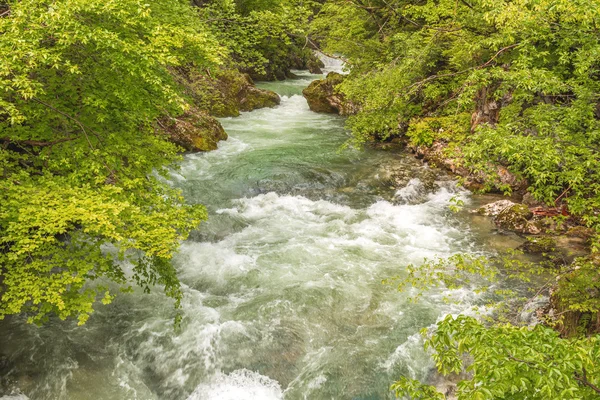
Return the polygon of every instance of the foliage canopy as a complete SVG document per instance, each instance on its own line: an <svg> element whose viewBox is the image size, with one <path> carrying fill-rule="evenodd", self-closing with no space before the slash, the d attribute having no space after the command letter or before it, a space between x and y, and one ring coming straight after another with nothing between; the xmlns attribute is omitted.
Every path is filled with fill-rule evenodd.
<svg viewBox="0 0 600 400"><path fill-rule="evenodd" d="M63 318L76 316L81 324L87 319L97 298L109 303L113 296L99 278L107 278L127 287L131 279L146 288L157 283L164 285L167 294L177 299L181 296L175 272L169 261L181 240L207 216L203 207L186 205L179 193L162 183L158 177L177 157L177 148L153 130L153 121L162 114L180 114L186 106L167 68L190 62L201 68L219 64L224 51L213 36L197 22L196 12L184 1L175 0L145 3L134 0L63 0L50 2L36 1L7 1L0 23L0 291L0 316L26 312L30 322L41 322L52 312Z"/></svg>

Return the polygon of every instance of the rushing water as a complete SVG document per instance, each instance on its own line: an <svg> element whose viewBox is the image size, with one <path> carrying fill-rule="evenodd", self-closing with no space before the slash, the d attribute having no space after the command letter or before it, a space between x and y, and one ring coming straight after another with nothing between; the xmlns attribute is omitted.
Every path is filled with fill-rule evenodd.
<svg viewBox="0 0 600 400"><path fill-rule="evenodd" d="M339 150L347 138L341 117L311 113L300 91L316 76L303 74L299 79L262 85L283 94L281 105L221 121L231 137L212 153L187 155L179 171L173 173L172 183L181 188L189 200L207 205L211 220L201 226L182 247L175 260L185 293L181 331L173 331L173 304L157 289L151 294L121 295L112 305L100 307L84 327L55 320L40 328L24 324L20 317L0 323L0 395L2 399L158 399L219 400L326 399L390 399L389 385L402 374L431 381L433 368L417 332L448 313L466 309L475 296L467 289L451 293L462 302L451 306L442 300L448 292L432 292L416 305L381 280L402 274L407 264L421 262L424 257L446 256L455 252L484 248L489 226L473 231L470 217L452 214L447 207L451 197L458 195L470 202L469 195L456 189L451 180L398 151Z"/></svg>

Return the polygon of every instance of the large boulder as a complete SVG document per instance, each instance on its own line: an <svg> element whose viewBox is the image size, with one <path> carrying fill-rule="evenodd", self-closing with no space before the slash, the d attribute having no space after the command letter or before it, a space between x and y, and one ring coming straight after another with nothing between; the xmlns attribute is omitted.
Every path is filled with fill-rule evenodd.
<svg viewBox="0 0 600 400"><path fill-rule="evenodd" d="M254 83L248 75L243 75L245 80L244 84L240 85L237 91L236 98L238 102L240 111L250 111L261 108L269 107L273 107L280 104L281 100L278 94L272 91L258 88L254 86Z"/></svg>
<svg viewBox="0 0 600 400"><path fill-rule="evenodd" d="M528 233L540 233L538 232L529 232L529 221L533 214L527 206L523 204L514 204L504 209L495 217L494 221L496 225L504 229L517 232Z"/></svg>
<svg viewBox="0 0 600 400"><path fill-rule="evenodd" d="M228 137L218 120L205 112L193 107L182 115L175 118L168 116L164 116L157 121L157 128L168 136L169 140L190 152L209 151L217 149L217 143L221 140L226 140Z"/></svg>
<svg viewBox="0 0 600 400"><path fill-rule="evenodd" d="M495 217L497 216L506 209L517 204L507 199L503 199L495 202L489 203L477 209L476 212L482 215Z"/></svg>
<svg viewBox="0 0 600 400"><path fill-rule="evenodd" d="M336 86L343 82L344 76L335 72L330 72L325 79L313 81L307 88L303 90L303 96L307 99L309 106L312 111L326 113L333 113L343 115L348 115L356 113L357 108L353 103L346 99L344 95L340 93L336 90Z"/></svg>
<svg viewBox="0 0 600 400"><path fill-rule="evenodd" d="M220 117L227 117L238 116L241 111L250 111L260 108L277 106L280 102L280 98L275 92L257 88L249 75L243 74L236 70L230 69L223 69L212 72L186 68L179 68L173 74L182 85L187 93L192 99L195 106L213 116Z"/></svg>

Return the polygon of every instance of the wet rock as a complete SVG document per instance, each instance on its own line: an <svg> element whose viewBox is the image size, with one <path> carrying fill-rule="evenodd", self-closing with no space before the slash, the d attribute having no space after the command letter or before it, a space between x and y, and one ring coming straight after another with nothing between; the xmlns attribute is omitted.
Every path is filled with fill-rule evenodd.
<svg viewBox="0 0 600 400"><path fill-rule="evenodd" d="M247 77L247 85L242 85L237 94L237 98L239 103L239 111L250 111L261 108L269 107L273 107L280 104L281 100L278 94L272 91L256 88L248 75Z"/></svg>
<svg viewBox="0 0 600 400"><path fill-rule="evenodd" d="M379 166L375 175L376 183L400 192L412 183L413 186L418 183L419 188L426 194L434 192L438 190L439 186L436 181L439 179L439 174L433 169L416 167L418 166L396 162L386 163Z"/></svg>
<svg viewBox="0 0 600 400"><path fill-rule="evenodd" d="M557 246L556 240L554 238L546 236L541 236L539 237L529 237L526 242L522 245L520 247L524 252L533 254L550 253L556 250Z"/></svg>
<svg viewBox="0 0 600 400"><path fill-rule="evenodd" d="M583 239L586 241L590 240L595 234L596 232L592 229L587 227L581 226L576 226L569 228L570 229L566 232L566 236L571 237L573 237Z"/></svg>
<svg viewBox="0 0 600 400"><path fill-rule="evenodd" d="M543 314L545 309L549 306L550 302L550 298L547 296L536 296L528 301L522 308L522 310L519 315L519 321L526 324L530 326L534 326L540 323L543 319Z"/></svg>
<svg viewBox="0 0 600 400"><path fill-rule="evenodd" d="M287 72L286 74L286 78L289 79L299 79L300 77L292 72Z"/></svg>
<svg viewBox="0 0 600 400"><path fill-rule="evenodd" d="M249 75L243 74L236 70L224 69L211 72L187 68L178 68L174 73L177 80L184 88L186 93L191 97L195 106L213 116L220 117L227 117L238 116L241 111L251 111L259 108L272 107L280 104L280 97L273 91L257 88Z"/></svg>
<svg viewBox="0 0 600 400"><path fill-rule="evenodd" d="M500 200L495 202L487 204L483 206L476 210L477 213L486 216L491 216L495 217L499 215L502 211L517 204L509 200Z"/></svg>
<svg viewBox="0 0 600 400"><path fill-rule="evenodd" d="M345 115L349 115L356 112L357 108L353 103L346 99L344 95L337 92L336 87L343 81L344 76L335 72L330 72L325 79L314 81L303 91L303 95L307 99L310 109L315 112L330 113Z"/></svg>
<svg viewBox="0 0 600 400"><path fill-rule="evenodd" d="M503 166L499 165L490 165L491 177L482 172L475 173L465 166L464 158L459 148L454 148L449 152L449 143L443 140L436 140L429 146L416 146L409 144L409 149L415 153L416 157L425 160L433 166L443 168L463 178L461 183L465 188L475 191L479 191L486 188L486 184L490 184L498 190L496 191L502 191L500 188L510 187L512 191L517 193L525 190L528 185L526 180L520 179Z"/></svg>
<svg viewBox="0 0 600 400"><path fill-rule="evenodd" d="M529 224L529 219L534 215L525 204L515 204L508 207L503 210L495 217L494 221L496 225L504 229L517 232L526 233L531 233L530 230L536 228L534 224Z"/></svg>
<svg viewBox="0 0 600 400"><path fill-rule="evenodd" d="M167 116L160 118L157 122L157 130L166 134L170 141L180 146L187 151L194 152L216 150L218 141L227 139L227 135L218 120L204 112L194 108L190 108L187 112L180 116L175 118Z"/></svg>
<svg viewBox="0 0 600 400"><path fill-rule="evenodd" d="M310 73L315 74L321 74L323 73L322 69L326 65L324 65L323 61L315 57L316 58L307 61L306 66Z"/></svg>

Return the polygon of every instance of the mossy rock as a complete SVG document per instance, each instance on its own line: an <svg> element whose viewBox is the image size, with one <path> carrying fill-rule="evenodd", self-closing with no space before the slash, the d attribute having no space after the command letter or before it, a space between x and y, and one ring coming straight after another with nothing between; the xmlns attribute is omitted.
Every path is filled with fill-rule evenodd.
<svg viewBox="0 0 600 400"><path fill-rule="evenodd" d="M582 238L580 239L590 240L596 233L593 229L583 226L573 226L575 227L571 227L566 233L566 236L573 237Z"/></svg>
<svg viewBox="0 0 600 400"><path fill-rule="evenodd" d="M325 79L313 81L302 93L307 100L310 109L315 112L332 113L344 115L348 115L355 112L355 106L342 95L335 90L336 86L343 82L344 76L335 72L330 72Z"/></svg>
<svg viewBox="0 0 600 400"><path fill-rule="evenodd" d="M184 114L176 118L168 117L162 117L158 123L158 129L162 131L168 135L170 141L178 145L187 151L194 152L215 150L218 146L217 143L221 140L227 140L228 137L222 126L217 119L196 108L192 108Z"/></svg>
<svg viewBox="0 0 600 400"><path fill-rule="evenodd" d="M315 74L323 74L322 68L325 66L323 62L319 59L315 57L315 58L310 60L306 63L306 67L309 71L310 73Z"/></svg>
<svg viewBox="0 0 600 400"><path fill-rule="evenodd" d="M551 237L545 236L538 237L528 237L526 242L519 247L524 251L528 253L535 253L539 254L544 253L550 253L555 251L557 247L556 240Z"/></svg>
<svg viewBox="0 0 600 400"><path fill-rule="evenodd" d="M272 107L280 103L280 97L274 92L257 88L249 76L233 69L221 69L214 71L202 71L191 68L180 68L174 71L175 76L197 108L205 111L209 114L216 117L234 117L239 115L241 111L250 111L264 107Z"/></svg>
<svg viewBox="0 0 600 400"><path fill-rule="evenodd" d="M517 232L524 232L527 230L529 219L534 215L527 206L523 204L516 204L502 210L496 217L494 222L501 228Z"/></svg>
<svg viewBox="0 0 600 400"><path fill-rule="evenodd" d="M281 100L278 94L272 91L258 88L254 86L254 84L250 77L246 75L245 77L246 84L241 86L236 95L240 111L251 111L257 109L268 107L274 107L280 104Z"/></svg>
<svg viewBox="0 0 600 400"><path fill-rule="evenodd" d="M236 71L226 71L217 76L222 97L221 104L223 105L220 110L216 106L210 113L218 117L237 116L240 111L250 111L261 108L268 107L273 107L280 104L281 99L275 92L257 88L249 75L240 73Z"/></svg>

